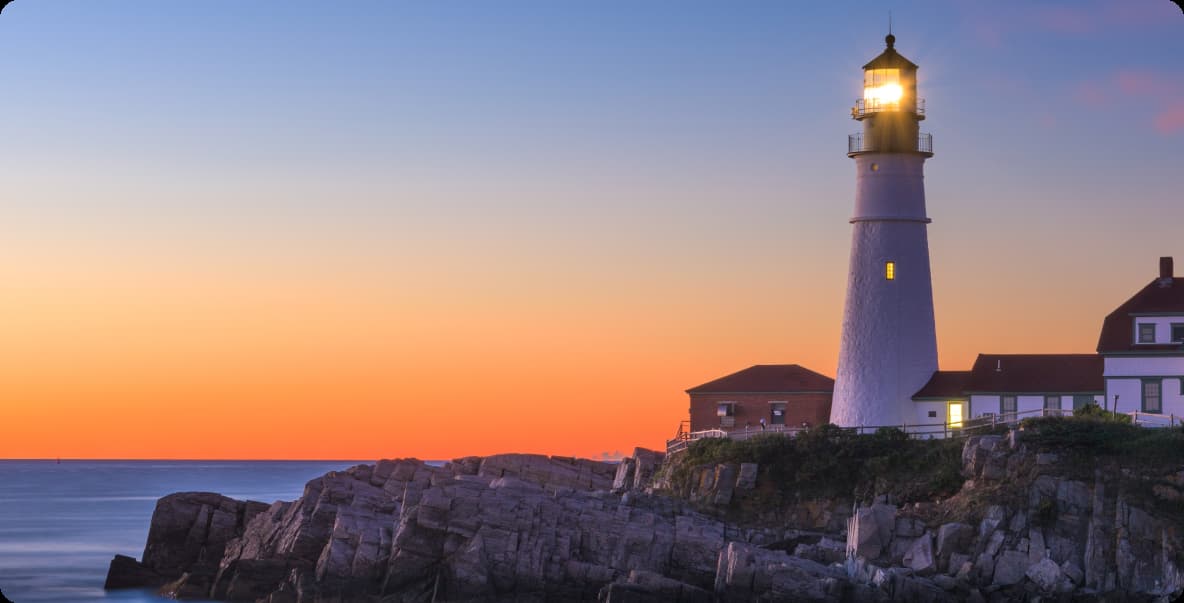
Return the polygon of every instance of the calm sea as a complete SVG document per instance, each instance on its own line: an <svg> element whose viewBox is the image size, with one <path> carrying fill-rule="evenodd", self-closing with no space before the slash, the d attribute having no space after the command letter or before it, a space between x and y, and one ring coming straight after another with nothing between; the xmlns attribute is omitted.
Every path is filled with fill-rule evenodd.
<svg viewBox="0 0 1184 603"><path fill-rule="evenodd" d="M107 593L102 588L109 561L117 552L140 559L156 499L177 491L215 491L234 498L269 502L298 498L306 482L326 472L347 468L356 462L86 461L0 461L0 590L15 603L111 601L161 603L151 592L126 591Z"/></svg>

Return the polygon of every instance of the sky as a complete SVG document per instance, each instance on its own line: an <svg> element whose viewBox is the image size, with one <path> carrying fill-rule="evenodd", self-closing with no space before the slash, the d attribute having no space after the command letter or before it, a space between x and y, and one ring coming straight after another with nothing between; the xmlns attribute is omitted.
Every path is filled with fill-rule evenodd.
<svg viewBox="0 0 1184 603"><path fill-rule="evenodd" d="M899 52L916 63L936 154L925 167L940 365L966 370L978 353L1092 352L1104 316L1156 275L1160 255L1183 259L1184 14L1168 0L977 2L506 2L17 0L0 17L0 458L445 458L510 451L602 457L663 445L687 416L686 389L756 363L795 363L834 376L847 271L855 174L845 147L863 64L881 52L890 8Z"/></svg>

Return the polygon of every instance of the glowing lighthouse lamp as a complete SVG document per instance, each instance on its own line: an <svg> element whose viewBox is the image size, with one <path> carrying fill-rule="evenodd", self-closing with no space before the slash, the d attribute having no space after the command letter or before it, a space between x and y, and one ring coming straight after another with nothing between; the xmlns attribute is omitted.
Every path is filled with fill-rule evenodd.
<svg viewBox="0 0 1184 603"><path fill-rule="evenodd" d="M845 427L896 426L919 423L912 397L929 379L938 367L927 235L927 223L922 164L933 154L931 136L919 132L919 122L925 119L924 104L917 96L917 66L894 50L895 36L887 35L885 51L863 67L863 93L852 110L852 118L860 123L863 131L848 137L848 156L855 160L856 190L848 284L841 337L839 361L830 422Z"/></svg>

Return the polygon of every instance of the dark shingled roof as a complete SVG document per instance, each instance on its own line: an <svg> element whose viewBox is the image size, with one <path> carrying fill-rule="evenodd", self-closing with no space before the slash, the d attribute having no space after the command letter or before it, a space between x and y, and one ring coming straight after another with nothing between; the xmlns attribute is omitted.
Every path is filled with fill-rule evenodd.
<svg viewBox="0 0 1184 603"><path fill-rule="evenodd" d="M1150 283L1105 318L1101 332L1097 349L1098 353L1172 351L1177 352L1184 352L1184 345L1176 344L1135 344L1133 315L1160 313L1179 313L1184 316L1184 278L1163 279L1157 278Z"/></svg>
<svg viewBox="0 0 1184 603"><path fill-rule="evenodd" d="M874 69L893 68L917 70L918 66L897 52L894 47L895 37L890 34L885 38L887 47L881 54L863 66L863 70Z"/></svg>
<svg viewBox="0 0 1184 603"><path fill-rule="evenodd" d="M756 365L726 376L686 390L687 394L706 393L784 393L807 392L832 392L834 387L833 379L795 364L788 365Z"/></svg>
<svg viewBox="0 0 1184 603"><path fill-rule="evenodd" d="M960 398L965 397L966 387L971 375L971 371L936 371L928 382L913 396L913 400L922 399L937 399Z"/></svg>
<svg viewBox="0 0 1184 603"><path fill-rule="evenodd" d="M1103 358L1095 354L1028 354L1014 355L980 354L975 362L966 390L968 392L1000 393L1047 393L1104 392Z"/></svg>

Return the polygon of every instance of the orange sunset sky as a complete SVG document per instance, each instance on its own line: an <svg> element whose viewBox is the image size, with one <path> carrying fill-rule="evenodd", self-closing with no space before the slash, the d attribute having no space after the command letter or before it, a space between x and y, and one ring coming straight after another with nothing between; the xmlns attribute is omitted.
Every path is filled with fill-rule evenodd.
<svg viewBox="0 0 1184 603"><path fill-rule="evenodd" d="M847 267L854 174L844 146L863 64L882 50L884 24L849 8L755 2L742 12L717 4L555 6L549 3L451 6L364 2L306 10L265 3L128 3L14 2L0 18L2 209L0 231L0 458L443 458L511 451L602 457L663 445L687 414L687 388L757 363L795 363L834 376ZM1155 276L1161 254L1184 262L1180 176L1184 83L1184 19L1169 2L1004 3L988 12L973 3L904 3L894 9L898 50L919 64L936 154L925 168L941 368L968 368L977 353L1092 352L1104 315Z"/></svg>

